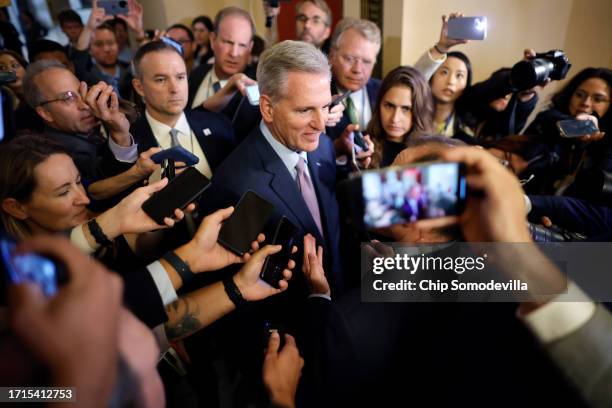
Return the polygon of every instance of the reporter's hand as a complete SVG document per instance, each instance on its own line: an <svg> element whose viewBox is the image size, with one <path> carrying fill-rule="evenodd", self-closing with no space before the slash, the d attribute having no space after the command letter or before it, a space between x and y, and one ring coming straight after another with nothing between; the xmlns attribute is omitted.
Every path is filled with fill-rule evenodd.
<svg viewBox="0 0 612 408"><path fill-rule="evenodd" d="M118 14L116 17L124 21L127 25L135 34L138 39L144 37L143 20L144 9L142 5L136 0L128 0L128 14L126 15Z"/></svg>
<svg viewBox="0 0 612 408"><path fill-rule="evenodd" d="M106 14L104 8L97 7L97 0L92 0L92 7L90 15L86 24L86 28L87 28L91 31L95 30L99 26L106 21L113 19L114 17Z"/></svg>
<svg viewBox="0 0 612 408"><path fill-rule="evenodd" d="M266 16L266 17L270 17L275 18L279 15L281 9L280 2L276 3L279 5L276 7L272 7L270 6L268 1L264 0L263 0L264 12Z"/></svg>
<svg viewBox="0 0 612 408"><path fill-rule="evenodd" d="M51 370L54 385L69 385L78 387L79 403L83 406L95 406L108 401L116 379L118 348L117 330L122 301L122 282L118 275L110 273L106 268L74 247L64 237L39 235L19 245L19 252L35 252L51 256L65 265L69 275L67 283L59 288L58 293L50 299L45 298L38 286L27 283L10 287L8 300L10 321L14 332L28 349Z"/></svg>
<svg viewBox="0 0 612 408"><path fill-rule="evenodd" d="M368 147L368 151L362 151L356 155L356 158L358 165L361 169L366 169L370 167L371 161L371 157L374 152L375 146L369 135L365 134L363 136L365 142Z"/></svg>
<svg viewBox="0 0 612 408"><path fill-rule="evenodd" d="M345 107L343 103L339 103L329 110L329 113L328 118L326 122L326 127L332 127L336 126L338 122L342 119L344 110L345 110ZM342 96L339 94L335 95L333 99Z"/></svg>
<svg viewBox="0 0 612 408"><path fill-rule="evenodd" d="M279 283L280 289L274 288L260 278L261 269L267 256L277 253L282 249L281 245L266 245L261 249L254 253L247 262L234 277L235 283L244 297L248 301L253 301L260 300L279 293L287 289L288 285L287 281L291 278L292 274L291 270L295 267L295 262L292 260L289 261L287 267L283 272L283 278Z"/></svg>
<svg viewBox="0 0 612 408"><path fill-rule="evenodd" d="M282 350L279 351L280 343L280 337L278 332L271 333L264 361L262 373L264 383L270 397L271 402L275 406L286 408L295 406L295 396L301 373L305 361L300 357L294 338L288 334L285 335L285 344Z"/></svg>
<svg viewBox="0 0 612 408"><path fill-rule="evenodd" d="M257 82L249 77L243 73L239 73L232 75L225 85L219 92L223 91L225 93L232 94L237 91L241 93L244 96L246 96L246 87L257 84Z"/></svg>
<svg viewBox="0 0 612 408"><path fill-rule="evenodd" d="M204 218L192 240L175 251L178 256L188 263L193 272L202 272L218 270L235 263L245 263L249 258L251 254L245 254L242 258L228 250L218 243L218 236L223 223L230 217L234 210L234 206L216 211ZM254 250L258 249L259 245L265 238L264 234L259 234L258 238L250 245Z"/></svg>
<svg viewBox="0 0 612 408"><path fill-rule="evenodd" d="M325 275L325 272L323 266L323 248L320 246L316 247L316 239L310 234L306 234L303 239L303 259L302 270L306 278L311 294L323 294L329 296L331 295L330 287Z"/></svg>
<svg viewBox="0 0 612 408"><path fill-rule="evenodd" d="M466 180L470 193L467 197L466 207L463 213L458 217L448 217L419 221L414 225L418 228L429 229L437 228L458 222L467 241L474 242L532 242L527 226L525 214L523 191L517 179L510 171L500 164L496 158L484 150L473 147L458 147L445 150L441 154L441 160L453 162L460 162L465 164L467 173Z"/></svg>
<svg viewBox="0 0 612 408"><path fill-rule="evenodd" d="M184 218L184 212L180 209L175 209L174 218L167 217L164 219L165 225L160 225L147 215L142 208L143 203L147 200L155 193L163 189L168 184L168 179L165 178L157 182L137 189L123 199L116 205L96 218L98 223L106 235L111 239L123 234L134 233L144 233L164 228L173 227L176 223ZM191 211L195 208L194 204L190 204L185 211Z"/></svg>
<svg viewBox="0 0 612 408"><path fill-rule="evenodd" d="M452 18L463 17L463 13L455 12L449 14L449 16L443 15L442 18L442 25L439 39L437 44L440 51L447 52L453 47L457 45L464 44L468 43L468 40L452 39L448 37L448 21Z"/></svg>
<svg viewBox="0 0 612 408"><path fill-rule="evenodd" d="M151 160L151 156L161 151L162 149L158 147L152 147L146 151L141 153L138 158L134 166L137 173L141 178L149 177L154 171L161 169L161 166Z"/></svg>
<svg viewBox="0 0 612 408"><path fill-rule="evenodd" d="M81 82L79 90L83 100L89 107L93 115L104 123L109 129L110 135L116 143L122 146L129 146L131 142L129 131L130 125L126 115L119 110L119 104L118 97L112 86L102 81L88 89L85 82Z"/></svg>
<svg viewBox="0 0 612 408"><path fill-rule="evenodd" d="M577 139L583 142L593 142L601 140L605 136L605 132L597 131L579 138ZM599 129L597 117L585 113L581 113L576 115L576 119L581 120L589 120L595 124L595 127Z"/></svg>

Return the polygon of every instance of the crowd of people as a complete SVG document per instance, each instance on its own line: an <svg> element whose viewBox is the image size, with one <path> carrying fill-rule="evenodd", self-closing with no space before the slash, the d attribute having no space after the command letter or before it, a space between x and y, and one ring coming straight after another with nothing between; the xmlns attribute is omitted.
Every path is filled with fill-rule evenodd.
<svg viewBox="0 0 612 408"><path fill-rule="evenodd" d="M501 67L485 80L474 84L468 43L448 37L448 22L462 13L442 17L440 35L412 66L398 66L381 79L371 76L382 46L380 27L365 19L343 18L333 27L331 10L324 0L301 0L296 4L295 40L278 41L279 2L263 2L269 24L264 39L257 37L252 15L239 7L225 7L216 14L149 30L143 24L144 7L136 0L127 0L127 13L110 16L95 1L86 23L73 9L60 12L56 19L69 40L67 46L44 38L45 30L30 16L26 54L6 40L0 54L3 129L0 145L0 214L2 235L18 241L18 251L44 254L65 268L68 276L53 296L47 298L35 284L1 281L6 313L0 315L1 385L6 386L76 386L78 406L280 406L388 406L405 405L460 406L610 406L612 402L612 317L607 304L594 301L531 244L543 238L530 233L529 222L569 233L565 238L608 242L612 237L612 145L610 141L612 69L592 67L571 73L548 107L529 121L548 78L527 89L517 89L510 67ZM361 257L393 251L380 241L401 243L498 242L527 244L508 261L507 277L563 289L547 298L513 303L361 303ZM341 196L350 173L430 161L460 162L466 168L468 195L462 214L446 218L458 186L446 178L446 170L424 175L411 170L390 169L363 194L381 215L365 224L382 227L365 235L356 225L354 203ZM198 159L193 167L212 182L196 200L156 223L142 206L187 169L186 162L158 163L153 155L180 146ZM272 215L245 255L238 255L219 242L219 233L243 195L251 190L273 206ZM296 241L276 288L260 276L267 258L283 249L271 241L281 217L297 226ZM590 121L593 131L575 138L564 137L557 122L570 119ZM421 179L431 178L434 192L421 190ZM405 198L394 191L407 182L412 185ZM541 56L528 48L517 62ZM247 92L255 85L260 99L253 104Z"/></svg>

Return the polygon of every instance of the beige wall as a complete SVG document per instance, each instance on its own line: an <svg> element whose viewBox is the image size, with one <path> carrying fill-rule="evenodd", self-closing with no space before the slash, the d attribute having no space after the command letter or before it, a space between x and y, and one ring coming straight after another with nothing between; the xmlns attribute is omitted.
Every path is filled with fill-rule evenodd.
<svg viewBox="0 0 612 408"><path fill-rule="evenodd" d="M469 16L487 15L489 28L487 39L456 47L456 49L465 52L472 61L475 80L482 80L489 76L491 72L503 66L511 66L522 57L523 49L527 47L533 48L537 51L545 51L556 48L565 50L573 64L570 77L583 68L589 66L612 66L612 26L609 22L612 11L612 0L463 0L459 3L455 0L391 0L385 3L385 7L395 8L385 13L405 16L402 22L403 41L400 49L392 50L396 54L400 54L402 64L413 64L423 52L437 41L441 25L440 16L453 11L460 11ZM553 83L545 89L544 97L555 91L560 84ZM385 65L385 72L394 67Z"/></svg>

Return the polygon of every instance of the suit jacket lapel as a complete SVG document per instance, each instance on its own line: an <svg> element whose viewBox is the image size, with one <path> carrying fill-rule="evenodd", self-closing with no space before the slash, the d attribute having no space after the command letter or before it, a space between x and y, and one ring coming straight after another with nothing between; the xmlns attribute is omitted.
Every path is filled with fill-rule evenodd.
<svg viewBox="0 0 612 408"><path fill-rule="evenodd" d="M144 112L141 117L136 121L130 130L135 139L138 144L138 148L139 154L153 147L159 147L159 145L146 118Z"/></svg>
<svg viewBox="0 0 612 408"><path fill-rule="evenodd" d="M327 209L325 203L329 203L332 198L325 188L321 188L320 179L320 173L321 159L318 153L318 150L317 150L308 154L308 166L312 182L316 192L318 201L321 218L321 224L324 231L323 232L326 236L330 236L330 231L328 230L327 213ZM325 242L324 238L322 242Z"/></svg>
<svg viewBox="0 0 612 408"><path fill-rule="evenodd" d="M271 174L270 187L293 215L299 222L304 230L314 233L317 238L322 240L317 227L312 216L297 187L297 184L280 158L266 140L261 131L257 130L255 147L262 160L263 165L265 170Z"/></svg>
<svg viewBox="0 0 612 408"><path fill-rule="evenodd" d="M218 164L214 159L221 156L221 154L218 150L219 145L215 143L211 134L205 136L204 131L205 125L194 118L190 111L185 111L186 118L189 124L190 128L193 132L209 164L214 171Z"/></svg>

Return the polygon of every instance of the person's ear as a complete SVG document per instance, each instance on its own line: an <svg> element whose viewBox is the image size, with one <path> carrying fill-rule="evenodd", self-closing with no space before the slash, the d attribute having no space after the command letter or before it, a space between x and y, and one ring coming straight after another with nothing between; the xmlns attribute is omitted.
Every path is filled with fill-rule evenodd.
<svg viewBox="0 0 612 408"><path fill-rule="evenodd" d="M7 198L2 201L2 210L13 217L20 220L24 220L28 218L28 214L27 210L24 205L17 200L13 198Z"/></svg>
<svg viewBox="0 0 612 408"><path fill-rule="evenodd" d="M262 117L265 123L269 123L273 122L273 115L274 107L271 98L266 94L260 96L259 104Z"/></svg>
<svg viewBox="0 0 612 408"><path fill-rule="evenodd" d="M209 39L211 46L212 47L216 42L216 33L213 31L209 33Z"/></svg>
<svg viewBox="0 0 612 408"><path fill-rule="evenodd" d="M41 106L37 106L35 109L36 113L46 122L50 122L48 123L54 122L54 119L52 114L45 108Z"/></svg>
<svg viewBox="0 0 612 408"><path fill-rule="evenodd" d="M144 89L141 80L138 78L133 78L132 80L132 84L134 89L138 94L140 96L144 98Z"/></svg>

